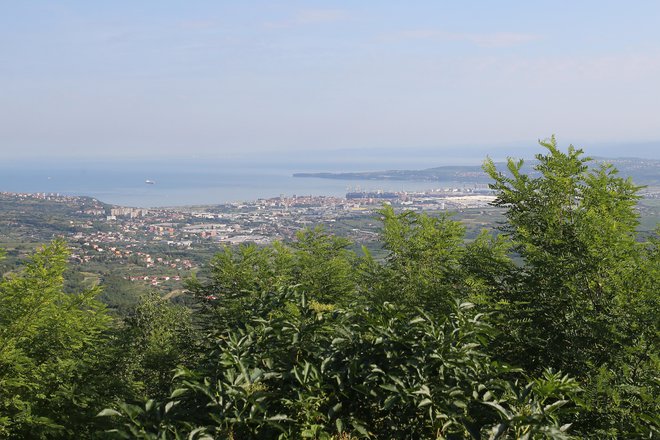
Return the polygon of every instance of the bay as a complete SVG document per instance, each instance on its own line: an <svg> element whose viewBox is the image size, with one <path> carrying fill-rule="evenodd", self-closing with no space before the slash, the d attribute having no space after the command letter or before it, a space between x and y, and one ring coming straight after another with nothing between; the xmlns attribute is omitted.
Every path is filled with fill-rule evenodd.
<svg viewBox="0 0 660 440"><path fill-rule="evenodd" d="M0 163L0 191L34 193L38 192L89 196L110 204L137 207L162 207L218 204L247 201L280 196L322 195L343 197L347 191L359 190L370 191L418 191L450 186L462 186L451 182L435 182L372 180L340 180L313 178L292 178L293 172L342 171L364 171L392 164L309 162L282 161L274 163L270 161L205 161L191 160L126 161L32 161L28 163Z"/></svg>

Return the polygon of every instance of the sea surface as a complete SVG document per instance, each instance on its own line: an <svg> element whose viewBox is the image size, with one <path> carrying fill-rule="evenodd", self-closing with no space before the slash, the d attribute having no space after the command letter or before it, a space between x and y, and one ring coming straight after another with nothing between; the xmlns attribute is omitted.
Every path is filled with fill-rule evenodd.
<svg viewBox="0 0 660 440"><path fill-rule="evenodd" d="M414 191L463 185L453 182L386 181L370 180L340 180L313 178L295 178L291 175L296 172L331 172L394 169L396 164L386 163L328 163L255 161L251 160L208 161L194 160L128 161L51 161L7 162L0 164L0 191L13 192L40 192L90 196L107 203L124 206L139 207L161 207L220 204L281 196L312 195L345 196L346 192L355 190ZM148 185L147 180L155 183Z"/></svg>

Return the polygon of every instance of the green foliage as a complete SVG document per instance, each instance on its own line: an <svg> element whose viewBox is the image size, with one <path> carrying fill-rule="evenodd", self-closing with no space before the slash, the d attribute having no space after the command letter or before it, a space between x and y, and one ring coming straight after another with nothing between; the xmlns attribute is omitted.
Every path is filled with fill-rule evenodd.
<svg viewBox="0 0 660 440"><path fill-rule="evenodd" d="M560 425L560 416L564 413L563 409L579 389L575 380L565 375L546 370L541 378L534 380L522 385L518 382L506 382L504 397L501 401L487 401L483 403L494 408L501 419L501 423L493 427L489 439L510 438L522 439L543 438L567 439L572 437L567 434L571 424ZM504 407L503 402L508 403L508 408Z"/></svg>
<svg viewBox="0 0 660 440"><path fill-rule="evenodd" d="M171 381L171 373L176 366L190 364L195 341L190 310L171 305L154 295L144 297L123 324L113 321L102 304L96 300L100 290L98 286L79 293L64 292L64 275L67 269L68 249L63 241L56 241L37 252L22 270L0 280L0 438L90 438L103 428L103 420L94 417L100 410L118 400L142 400L148 395L162 397L168 394Z"/></svg>
<svg viewBox="0 0 660 440"><path fill-rule="evenodd" d="M384 248L388 251L385 264L376 264L372 261L365 264L368 280L365 284L368 288L367 293L373 302L386 301L420 306L427 310L443 314L450 310L456 296L456 284L460 279L460 261L463 254L464 228L459 222L450 220L448 216L432 217L411 212L396 214L390 206L385 206L380 211L383 226L382 239Z"/></svg>
<svg viewBox="0 0 660 440"><path fill-rule="evenodd" d="M118 316L125 316L138 306L141 298L145 295L149 295L149 291L147 287L126 279L119 273L111 273L103 275L101 282L102 290L99 295L98 299L108 306L108 308Z"/></svg>
<svg viewBox="0 0 660 440"><path fill-rule="evenodd" d="M172 371L178 366L191 365L194 361L197 335L192 323L192 314L190 309L172 304L155 293L151 293L142 297L137 305L124 320L122 325L116 332L115 346L117 363L116 375L131 389L124 391L124 398L131 400L143 400L149 396L158 399L165 397L169 392Z"/></svg>
<svg viewBox="0 0 660 440"><path fill-rule="evenodd" d="M158 405L150 400L144 408L125 406L105 415L118 417L123 426L114 432L119 436L142 438L184 438L195 433L218 438L304 438L329 439L341 435L363 438L462 438L497 432L496 438L511 438L516 433L535 433L537 438L568 438L558 421L566 399L578 390L568 378L559 379L552 375L528 384L523 379L513 383L503 378L517 375L515 371L491 361L482 349L491 330L481 317L472 313L470 304L455 305L447 319L438 320L419 310L406 310L389 303L367 307L356 305L347 309L320 310L295 288L262 295L250 303L251 316L243 328L226 329L215 334L206 369L195 371L181 369L175 377L176 382L170 397ZM508 417L502 421L501 410Z"/></svg>
<svg viewBox="0 0 660 440"><path fill-rule="evenodd" d="M495 181L491 186L497 193L496 205L506 208L507 223L502 229L512 241L523 262L521 267L511 268L498 288L490 292L490 302L501 312L497 326L509 337L498 339L493 346L499 356L534 373L548 367L568 372L581 380L586 391L586 411L577 413L575 427L586 436L618 438L657 435L660 391L657 380L658 362L658 303L657 248L637 242L638 217L635 208L638 188L630 180L619 177L616 170L607 164L593 170L580 151L570 146L567 153L558 150L554 137L540 144L548 150L547 155L538 155L533 175L521 173L522 161L508 160L509 177L497 170L492 161L487 161L483 167Z"/></svg>
<svg viewBox="0 0 660 440"><path fill-rule="evenodd" d="M347 249L353 244L347 239L327 234L320 228L302 230L296 234L297 239L292 245L294 251L293 272L293 282L298 285L303 291L308 292L309 297L325 303L332 303L341 302L354 292L356 287L355 275L353 271L355 263L355 255Z"/></svg>
<svg viewBox="0 0 660 440"><path fill-rule="evenodd" d="M391 206L385 206L380 212L383 229L381 236L384 248L388 251L384 262L375 261L366 250L360 266L362 277L361 287L370 302L391 302L407 306L421 307L428 312L442 316L452 309L456 300L467 300L479 303L491 299L486 294L501 284L513 267L510 255L511 244L503 235L495 236L484 230L470 244L465 241L465 229L462 224L446 215L435 217L413 212L395 213Z"/></svg>
<svg viewBox="0 0 660 440"><path fill-rule="evenodd" d="M465 250L460 261L461 267L461 282L465 287L465 296L485 309L491 312L494 306L489 302L502 286L506 284L511 273L515 273L515 265L510 256L512 243L504 236L491 234L488 230L483 230L474 241L466 245Z"/></svg>
<svg viewBox="0 0 660 440"><path fill-rule="evenodd" d="M104 360L98 348L110 321L101 304L94 299L98 291L92 289L75 295L63 293L63 278L68 252L63 241L58 241L39 250L19 274L15 274L0 281L0 437L21 438L68 437L76 431L83 432L86 428L84 424L104 401L99 397L103 392L98 380L91 379L99 372L94 369Z"/></svg>
<svg viewBox="0 0 660 440"><path fill-rule="evenodd" d="M260 248L252 244L240 246L234 249L226 247L211 260L209 280L199 280L194 278L188 282L188 290L200 300L206 315L204 323L211 326L231 322L236 324L244 322L249 305L260 292L272 291L282 287L296 285L306 292L310 299L325 303L343 302L356 291L357 275L353 269L356 263L356 256L347 249L352 244L348 240L330 235L320 228L298 232L296 241L289 247L277 242L274 246Z"/></svg>

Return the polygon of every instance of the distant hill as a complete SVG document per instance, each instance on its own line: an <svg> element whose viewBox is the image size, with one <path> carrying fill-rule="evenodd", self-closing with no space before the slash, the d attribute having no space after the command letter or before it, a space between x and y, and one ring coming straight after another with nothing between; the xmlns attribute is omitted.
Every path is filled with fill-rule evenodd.
<svg viewBox="0 0 660 440"><path fill-rule="evenodd" d="M480 165L466 166L442 166L418 170L395 170L335 173L322 172L316 173L294 173L293 177L306 178L320 178L346 180L397 180L406 181L410 180L419 181L445 181L480 183L486 183L491 180L484 172ZM660 185L660 160L633 158L594 158L596 163L611 163L617 168L622 176L631 177L635 183L642 185ZM535 160L525 161L525 172L530 172ZM505 162L499 162L495 164L504 171Z"/></svg>

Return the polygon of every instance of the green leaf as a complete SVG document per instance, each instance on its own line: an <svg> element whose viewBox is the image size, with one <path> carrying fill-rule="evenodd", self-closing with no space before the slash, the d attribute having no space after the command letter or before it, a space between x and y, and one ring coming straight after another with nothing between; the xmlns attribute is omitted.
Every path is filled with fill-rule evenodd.
<svg viewBox="0 0 660 440"><path fill-rule="evenodd" d="M120 412L113 409L106 408L99 412L96 416L99 417L106 417L123 416Z"/></svg>
<svg viewBox="0 0 660 440"><path fill-rule="evenodd" d="M340 433L344 432L344 423L341 418L337 418L335 422L336 428L337 428L337 432Z"/></svg>
<svg viewBox="0 0 660 440"><path fill-rule="evenodd" d="M393 384L383 384L379 385L380 388L393 392L398 392L398 391L397 387Z"/></svg>
<svg viewBox="0 0 660 440"><path fill-rule="evenodd" d="M491 407L498 411L500 414L504 416L506 420L513 418L513 414L502 406L497 403L493 402L480 402L483 404Z"/></svg>
<svg viewBox="0 0 660 440"><path fill-rule="evenodd" d="M366 437L370 437L370 435L368 431L365 426L358 422L353 421L352 423L351 423L354 429L361 434Z"/></svg>
<svg viewBox="0 0 660 440"><path fill-rule="evenodd" d="M181 402L177 400L175 401L169 401L165 406L164 410L165 414L169 413L170 410L174 407L180 403Z"/></svg>
<svg viewBox="0 0 660 440"><path fill-rule="evenodd" d="M425 406L431 405L432 403L431 399L427 398L425 398L416 406L419 408L421 408ZM456 401L455 400L454 405L456 405ZM464 403L463 405L463 409L465 407Z"/></svg>
<svg viewBox="0 0 660 440"><path fill-rule="evenodd" d="M569 401L567 400L559 400L551 404L544 407L543 411L547 413L551 413L565 405Z"/></svg>
<svg viewBox="0 0 660 440"><path fill-rule="evenodd" d="M328 411L328 418L333 418L336 414L340 412L342 408L342 403L340 402L336 404Z"/></svg>
<svg viewBox="0 0 660 440"><path fill-rule="evenodd" d="M287 416L283 414L277 414L277 415L267 418L268 421L290 421L293 419L291 419Z"/></svg>
<svg viewBox="0 0 660 440"><path fill-rule="evenodd" d="M189 390L185 388L178 388L173 391L170 396L170 399L174 399L179 397L187 393Z"/></svg>

